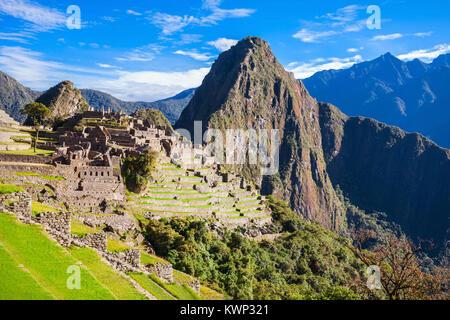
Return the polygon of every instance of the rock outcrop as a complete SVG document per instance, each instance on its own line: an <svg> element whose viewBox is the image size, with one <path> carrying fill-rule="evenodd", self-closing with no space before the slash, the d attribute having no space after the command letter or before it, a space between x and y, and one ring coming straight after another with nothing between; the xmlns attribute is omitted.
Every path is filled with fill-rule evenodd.
<svg viewBox="0 0 450 320"><path fill-rule="evenodd" d="M70 117L77 113L85 111L89 108L89 104L87 102L82 96L80 91L76 88L74 86L72 82L66 80L49 89L36 99L36 102L42 103L48 107L51 111L51 119L65 119Z"/></svg>

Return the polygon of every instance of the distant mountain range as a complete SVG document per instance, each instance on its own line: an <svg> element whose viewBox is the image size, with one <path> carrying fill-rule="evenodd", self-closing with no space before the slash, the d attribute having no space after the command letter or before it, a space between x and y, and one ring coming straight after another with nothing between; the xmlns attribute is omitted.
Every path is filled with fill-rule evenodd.
<svg viewBox="0 0 450 320"><path fill-rule="evenodd" d="M394 125L409 132L418 132L428 137L443 147L450 148L450 54L441 55L428 65L417 59L408 62L404 62L388 53L374 60L355 64L350 69L321 71L306 79L302 80L311 95L320 101L325 101L337 105L345 113L351 116L363 116L372 118L390 125Z"/></svg>
<svg viewBox="0 0 450 320"><path fill-rule="evenodd" d="M182 111L189 102L193 95L194 95L195 89L188 89L172 97L154 102L127 102L116 98L109 94L100 91L89 89L80 89L81 93L88 103L97 110L101 110L104 105L106 110L109 106L114 111L122 110L128 114L132 114L138 110L151 108L159 110L164 114L171 123L174 123L179 117Z"/></svg>
<svg viewBox="0 0 450 320"><path fill-rule="evenodd" d="M77 90L70 81L63 81L55 86L44 92L36 91L26 87L10 76L0 71L0 108L17 121L22 122L26 121L26 116L20 114L20 109L26 104L37 99L39 102L43 102L47 104L51 103L50 99L59 100L56 104L52 102L52 109L55 109L55 114L60 113L63 108L71 109L66 105L68 101L84 103L83 100L96 109L100 111L104 105L106 110L109 106L114 111L122 110L130 115L140 109L148 109L153 108L161 111L172 124L179 118L182 111L189 102L194 94L195 89L187 89L172 97L152 102L127 102L116 98L109 94L100 91L88 89ZM81 91L81 96L78 95Z"/></svg>
<svg viewBox="0 0 450 320"><path fill-rule="evenodd" d="M25 121L26 116L20 114L20 110L25 104L35 100L42 93L37 91L32 90L22 85L17 81L13 78L6 74L0 71L0 108L3 110L16 121L21 122Z"/></svg>

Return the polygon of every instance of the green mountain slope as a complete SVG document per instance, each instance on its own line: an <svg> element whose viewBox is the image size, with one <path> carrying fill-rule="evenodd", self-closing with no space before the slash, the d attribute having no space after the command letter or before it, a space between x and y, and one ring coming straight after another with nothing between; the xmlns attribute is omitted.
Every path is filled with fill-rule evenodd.
<svg viewBox="0 0 450 320"><path fill-rule="evenodd" d="M20 109L26 104L36 99L40 94L40 92L35 91L23 86L17 81L13 78L6 74L0 71L0 108L3 110L15 120L19 122L23 122L26 118L26 116L20 114Z"/></svg>

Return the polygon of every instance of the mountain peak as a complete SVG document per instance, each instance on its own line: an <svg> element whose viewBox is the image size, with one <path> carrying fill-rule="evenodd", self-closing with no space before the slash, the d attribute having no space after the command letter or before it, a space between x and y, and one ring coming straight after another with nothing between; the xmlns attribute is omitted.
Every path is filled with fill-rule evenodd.
<svg viewBox="0 0 450 320"><path fill-rule="evenodd" d="M80 90L77 89L72 82L68 80L64 80L53 87L49 89L36 99L36 102L42 103L48 107L51 111L51 118L66 118L71 116L78 112L80 112L88 109L89 105L86 101L81 94Z"/></svg>

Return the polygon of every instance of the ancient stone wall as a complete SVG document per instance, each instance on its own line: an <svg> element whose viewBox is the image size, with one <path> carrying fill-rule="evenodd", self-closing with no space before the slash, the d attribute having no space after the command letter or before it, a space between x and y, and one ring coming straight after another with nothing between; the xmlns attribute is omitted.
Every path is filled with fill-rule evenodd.
<svg viewBox="0 0 450 320"><path fill-rule="evenodd" d="M49 234L53 237L62 245L67 247L71 245L72 241L71 228L71 216L69 212L56 213L52 212L46 212L40 213L37 220Z"/></svg>
<svg viewBox="0 0 450 320"><path fill-rule="evenodd" d="M0 211L13 214L18 216L19 220L27 223L31 223L31 196L24 192L14 192L16 193L4 194L0 194Z"/></svg>
<svg viewBox="0 0 450 320"><path fill-rule="evenodd" d="M28 163L45 164L49 164L53 162L54 157L45 157L29 155L9 154L0 153L0 162L19 162Z"/></svg>
<svg viewBox="0 0 450 320"><path fill-rule="evenodd" d="M150 267L146 268L149 273L153 273L158 277L164 281L169 283L173 283L174 282L173 275L173 268L171 264L156 263L155 265Z"/></svg>
<svg viewBox="0 0 450 320"><path fill-rule="evenodd" d="M87 234L83 236L72 235L73 243L74 244L80 247L87 247L95 249L102 252L106 252L107 250L107 238L106 234L102 233L95 233L93 234Z"/></svg>

